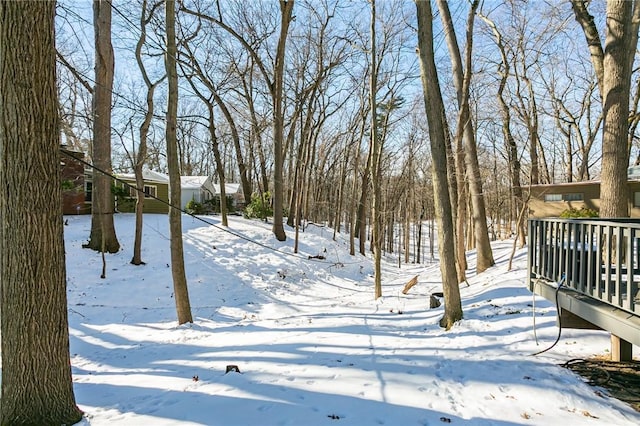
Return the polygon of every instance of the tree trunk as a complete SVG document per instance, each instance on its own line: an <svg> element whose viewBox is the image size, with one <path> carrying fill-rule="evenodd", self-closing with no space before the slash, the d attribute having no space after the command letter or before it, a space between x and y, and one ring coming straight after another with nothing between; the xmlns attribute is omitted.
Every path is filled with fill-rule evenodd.
<svg viewBox="0 0 640 426"><path fill-rule="evenodd" d="M166 17L167 51L165 63L168 80L168 101L166 119L167 162L170 184L170 204L175 207L181 204L181 198L180 175L177 148L177 137L176 133L177 119L178 84L176 61L175 6L175 0L166 0ZM182 235L182 223L180 210L170 207L169 212L170 238L171 265L177 314L179 324L193 322L190 305L184 262Z"/></svg>
<svg viewBox="0 0 640 426"><path fill-rule="evenodd" d="M635 53L635 46L631 46L633 25L631 20L633 3L629 1L619 0L608 0L607 5L607 32L604 51L603 114L602 170L601 175L601 217L629 217L628 199L627 172L629 160L627 145L630 82L632 63L629 53L629 48Z"/></svg>
<svg viewBox="0 0 640 426"><path fill-rule="evenodd" d="M594 17L588 13L587 6L588 1L582 0L571 0L572 7L576 20L582 27L590 52L592 62L597 79L599 90L602 96L604 92L603 84L604 76L604 54L601 43L599 34L595 25Z"/></svg>
<svg viewBox="0 0 640 426"><path fill-rule="evenodd" d="M357 213L355 227L356 227L355 232L359 239L359 251L361 255L366 256L367 224L367 203L370 179L370 154L367 157L367 163L362 175L361 191L357 209Z"/></svg>
<svg viewBox="0 0 640 426"><path fill-rule="evenodd" d="M141 33L136 48L136 60L144 80L147 88L146 103L146 109L143 121L140 126L139 131L139 147L134 166L134 173L138 190L136 194L135 217L135 231L133 255L131 263L135 265L140 265L146 263L142 261L141 252L143 228L144 196L144 187L143 168L146 161L147 153L147 140L150 127L154 112L154 100L153 100L155 89L158 83L153 84L149 79L142 58L142 49L146 40L146 25L151 18L147 15L147 1L143 0L140 23ZM149 12L150 17L153 12Z"/></svg>
<svg viewBox="0 0 640 426"><path fill-rule="evenodd" d="M378 134L377 115L377 103L376 99L377 89L377 73L376 42L375 38L376 34L375 27L376 13L375 0L371 0L371 12L370 35L371 39L370 52L371 57L370 86L369 90L371 115L370 134L370 141L371 147L370 151L371 159L370 163L371 169L370 173L372 182L372 240L371 244L374 256L374 296L376 300L382 296L381 277L381 267L383 223L382 214L381 167L382 143Z"/></svg>
<svg viewBox="0 0 640 426"><path fill-rule="evenodd" d="M524 246L525 230L523 224L517 217L523 203L523 197L520 179L521 167L519 159L519 150L515 139L511 130L511 117L510 108L504 96L504 91L506 87L510 73L510 66L507 55L502 36L494 23L487 18L483 18L488 24L494 33L495 41L500 53L501 61L501 67L499 64L499 70L500 80L498 85L497 98L502 120L502 131L509 170L510 184L512 200L515 204L514 213L509 219L509 224L516 222L516 232L520 239L521 245ZM534 95L531 91L529 95Z"/></svg>
<svg viewBox="0 0 640 426"><path fill-rule="evenodd" d="M75 404L70 364L66 288L65 255L61 206L60 148L54 28L55 1L13 2L0 2L0 106L0 211L0 310L3 314L0 324L2 363L0 425L33 424L73 424L81 421L82 413Z"/></svg>
<svg viewBox="0 0 640 426"><path fill-rule="evenodd" d="M494 265L494 261L488 233L486 211L476 144L469 105L469 89L472 70L471 65L471 57L473 24L478 1L473 1L467 22L466 52L464 74L460 53L452 24L449 24L450 29L446 32L451 58L454 65L454 82L457 91L460 110L458 124L458 129L462 131L462 135L465 152L465 162L468 175L470 196L472 203L473 227L476 239L477 258L476 271L479 273ZM449 9L443 1L438 2L444 6L440 9L448 14ZM450 17L447 22L451 22ZM443 19L447 17L443 15Z"/></svg>
<svg viewBox="0 0 640 426"><path fill-rule="evenodd" d="M435 216L438 221L438 242L444 297L446 302L444 314L440 321L440 326L449 329L463 316L456 270L454 239L454 229L448 185L444 126L442 120L444 108L437 75L433 45L432 14L430 0L416 0L418 33L418 50L424 96L425 107L429 128L430 148L433 162L432 171L434 194Z"/></svg>
<svg viewBox="0 0 640 426"><path fill-rule="evenodd" d="M286 43L288 28L292 18L292 12L294 4L294 0L280 0L281 18L280 36L279 37L275 59L273 90L273 99L274 115L273 120L274 166L274 171L273 216L274 214L273 231L274 235L278 241L286 241L286 236L283 224L284 190L283 173L283 167L284 157L283 144L284 132L283 89L285 54Z"/></svg>
<svg viewBox="0 0 640 426"><path fill-rule="evenodd" d="M635 54L638 37L638 29L640 18L640 1L607 0L606 25L607 30L604 50L600 43L600 38L592 16L587 12L587 1L572 0L572 5L576 19L581 25L591 53L591 59L597 78L603 105L602 161L601 166L601 204L600 217L629 217L627 178L629 155L627 144L630 82L633 59Z"/></svg>
<svg viewBox="0 0 640 426"><path fill-rule="evenodd" d="M451 149L451 153L454 157L455 173L453 183L455 187L454 195L451 200L456 228L456 238L455 242L456 250L458 281L462 282L466 280L466 270L468 266L466 259L465 228L467 204L467 186L465 180L466 173L465 156L465 145L469 143L469 137L473 138L473 134L467 130L472 130L470 112L468 106L468 90L465 94L465 87L463 71L463 66L450 12L447 1L438 0L438 6L445 31L447 44L452 62L452 71L456 88L459 111L456 130L455 141ZM474 7L470 13L476 9ZM443 120L447 120L445 115Z"/></svg>
<svg viewBox="0 0 640 426"><path fill-rule="evenodd" d="M358 184L357 186L361 149L361 145L360 141L362 140L364 134L365 124L364 115L363 115L358 135L355 139L356 146L353 169L352 186L352 193L349 216L350 218L350 240L349 244L350 248L350 255L355 255L355 240L356 236L360 239L360 230L359 226L360 220L360 206L357 195Z"/></svg>
<svg viewBox="0 0 640 426"><path fill-rule="evenodd" d="M111 151L111 112L112 92L114 73L114 56L111 41L111 2L106 0L95 0L93 4L94 12L95 46L95 83L93 105L93 143L92 158L94 166L107 173L112 174ZM117 252L120 246L116 236L113 216L115 208L114 203L114 198L111 191L112 179L108 176L94 169L93 175L92 198L92 211L91 232L87 247L97 251L105 251L111 253Z"/></svg>
<svg viewBox="0 0 640 426"><path fill-rule="evenodd" d="M220 203L221 225L227 227L228 227L228 216L226 198L226 180L223 163L220 152L218 138L217 138L213 105L209 102L206 102L209 114L208 121L208 128L211 140L213 153L214 153L214 159L216 166L220 188Z"/></svg>
<svg viewBox="0 0 640 426"><path fill-rule="evenodd" d="M216 91L214 89L212 93L214 100L221 110L229 125L234 147L243 193L246 203L248 203L251 199L251 184L248 175L248 169L245 163L240 142L240 137L233 117L226 105Z"/></svg>

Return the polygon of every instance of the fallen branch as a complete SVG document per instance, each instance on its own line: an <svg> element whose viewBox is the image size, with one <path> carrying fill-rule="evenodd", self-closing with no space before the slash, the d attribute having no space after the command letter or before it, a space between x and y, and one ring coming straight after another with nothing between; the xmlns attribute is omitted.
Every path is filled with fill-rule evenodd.
<svg viewBox="0 0 640 426"><path fill-rule="evenodd" d="M418 275L416 275L410 280L406 283L402 291L403 294L407 294L410 289L417 284L418 280Z"/></svg>

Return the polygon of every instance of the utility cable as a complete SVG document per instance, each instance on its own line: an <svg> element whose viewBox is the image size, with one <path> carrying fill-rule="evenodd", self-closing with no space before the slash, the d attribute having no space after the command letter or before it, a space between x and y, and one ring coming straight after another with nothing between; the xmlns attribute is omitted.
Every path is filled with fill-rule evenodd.
<svg viewBox="0 0 640 426"><path fill-rule="evenodd" d="M565 282L566 276L563 274L559 282L557 282L557 286L555 292L555 300L557 317L558 325L558 333L556 339L552 345L542 350L535 353L531 354L531 356L536 356L543 353L548 351L554 347L559 341L561 337L562 327L561 316L560 312L559 299L559 292Z"/></svg>

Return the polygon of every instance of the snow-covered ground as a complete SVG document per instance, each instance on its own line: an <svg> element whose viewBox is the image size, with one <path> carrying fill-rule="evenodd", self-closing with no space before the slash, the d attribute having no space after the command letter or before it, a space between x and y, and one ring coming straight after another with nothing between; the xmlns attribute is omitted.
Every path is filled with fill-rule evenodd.
<svg viewBox="0 0 640 426"><path fill-rule="evenodd" d="M493 246L496 266L479 275L469 273L469 287L461 286L465 319L448 332L437 326L443 308L429 309L429 294L441 288L437 261L398 266L395 256L383 265L383 298L374 301L371 258L349 255L344 235L333 241L333 230L310 225L300 236L299 254L293 254L293 231L284 243L276 242L269 224L231 216L227 233L216 216L205 217L213 226L183 215L186 269L194 324L177 325L171 273L167 215L145 215L143 266L131 266L134 215L117 214L115 220L122 251L106 256L107 277L101 280L102 256L82 247L90 232L90 216L69 216L65 231L72 366L76 401L86 414L83 425L385 425L396 426L454 424L495 425L640 425L640 415L621 401L607 397L559 364L571 359L608 354L610 337L604 332L564 329L559 344L538 357L530 355L551 345L557 336L554 305L538 297L535 301L525 285L526 250L517 251L512 271L505 270L512 241L496 242ZM420 282L406 295L400 293L405 283L417 274ZM538 345L534 337L533 316L535 306ZM241 371L225 374L228 365L236 365ZM470 267L476 262L469 253ZM308 259L320 255L326 259Z"/></svg>

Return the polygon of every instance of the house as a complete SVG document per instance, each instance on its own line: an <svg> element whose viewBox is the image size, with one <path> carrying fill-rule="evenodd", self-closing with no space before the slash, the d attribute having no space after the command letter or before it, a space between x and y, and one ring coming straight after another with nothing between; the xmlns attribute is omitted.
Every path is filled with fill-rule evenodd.
<svg viewBox="0 0 640 426"><path fill-rule="evenodd" d="M168 176L162 173L147 169L146 168L143 172L145 200L143 208L143 213L168 213L169 209L169 180ZM116 211L121 212L135 212L136 189L131 188L136 186L135 174L129 173L127 174L117 174L115 177L129 185L127 185L117 182L115 186L123 189L123 194L116 195Z"/></svg>
<svg viewBox="0 0 640 426"><path fill-rule="evenodd" d="M529 216L533 218L554 217L559 217L562 212L568 209L573 208L577 209L586 208L599 212L600 208L600 181L588 181L586 182L581 182L554 184L536 185L531 185L531 196L529 202ZM628 182L627 180L629 212L631 218L640 218L640 176L630 172Z"/></svg>
<svg viewBox="0 0 640 426"><path fill-rule="evenodd" d="M63 214L68 215L87 214L91 212L90 196L91 192L90 182L88 183L85 178L84 153L67 149L61 146L60 165L62 185L62 208ZM87 201L87 185L89 185L89 198Z"/></svg>
<svg viewBox="0 0 640 426"><path fill-rule="evenodd" d="M530 291L556 303L559 322L563 328L607 330L611 335L611 358L615 361L630 361L633 357L633 345L640 347L640 166L628 168L627 197L630 218L591 218L571 219L557 217L565 210L587 208L599 212L601 206L600 193L600 181L595 181L531 186L530 215L528 227L528 284Z"/></svg>
<svg viewBox="0 0 640 426"><path fill-rule="evenodd" d="M235 210L240 210L244 208L246 204L246 202L242 188L241 184L237 183L225 183L225 195L232 198L232 205ZM220 195L220 184L216 183L214 186L214 190L216 195Z"/></svg>
<svg viewBox="0 0 640 426"><path fill-rule="evenodd" d="M208 200L212 199L215 194L215 190L213 182L210 176L181 176L181 208L185 209L188 203L193 200L201 204Z"/></svg>

